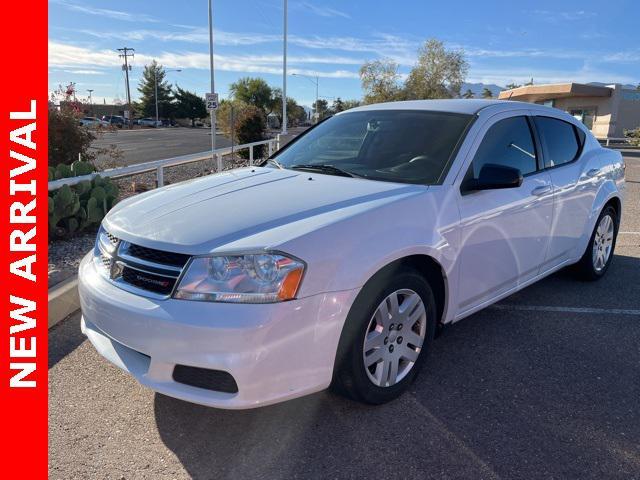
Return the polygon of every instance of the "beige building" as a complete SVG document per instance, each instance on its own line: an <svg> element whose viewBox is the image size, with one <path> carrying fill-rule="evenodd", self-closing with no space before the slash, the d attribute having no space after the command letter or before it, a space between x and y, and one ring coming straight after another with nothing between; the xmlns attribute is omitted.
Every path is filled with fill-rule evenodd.
<svg viewBox="0 0 640 480"><path fill-rule="evenodd" d="M500 92L499 98L549 105L567 112L587 125L597 138L619 138L624 136L624 131L640 127L640 90L623 88L620 84L602 86L574 83L531 85Z"/></svg>

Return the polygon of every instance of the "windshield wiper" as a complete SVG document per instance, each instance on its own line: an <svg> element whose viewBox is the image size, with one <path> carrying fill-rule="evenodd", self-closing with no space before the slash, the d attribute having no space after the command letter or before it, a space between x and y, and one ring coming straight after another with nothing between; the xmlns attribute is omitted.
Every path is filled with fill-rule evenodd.
<svg viewBox="0 0 640 480"><path fill-rule="evenodd" d="M293 165L287 168L294 170L301 170L314 172L318 172L326 174L340 176L356 178L354 177L360 177L360 175L341 169L332 165L303 164L299 164L297 165Z"/></svg>
<svg viewBox="0 0 640 480"><path fill-rule="evenodd" d="M264 165L271 164L272 164L278 168L278 169L282 169L284 168L279 162L274 159L268 158L264 164Z"/></svg>

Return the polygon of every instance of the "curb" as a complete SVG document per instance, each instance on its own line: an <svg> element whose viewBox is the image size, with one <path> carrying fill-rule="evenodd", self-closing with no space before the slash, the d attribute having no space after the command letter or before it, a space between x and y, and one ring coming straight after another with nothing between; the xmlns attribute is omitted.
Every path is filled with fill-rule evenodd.
<svg viewBox="0 0 640 480"><path fill-rule="evenodd" d="M48 328L50 328L58 323L65 318L79 309L80 305L78 291L78 280L76 275L52 287L48 292Z"/></svg>

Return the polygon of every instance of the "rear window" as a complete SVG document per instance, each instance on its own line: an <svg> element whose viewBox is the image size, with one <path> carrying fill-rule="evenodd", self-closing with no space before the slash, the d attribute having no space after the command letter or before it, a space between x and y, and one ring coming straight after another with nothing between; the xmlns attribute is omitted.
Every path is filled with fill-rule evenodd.
<svg viewBox="0 0 640 480"><path fill-rule="evenodd" d="M584 140L580 141L576 129L572 124L558 119L547 117L535 117L535 124L545 151L545 167L548 168L568 163L574 160L578 155Z"/></svg>

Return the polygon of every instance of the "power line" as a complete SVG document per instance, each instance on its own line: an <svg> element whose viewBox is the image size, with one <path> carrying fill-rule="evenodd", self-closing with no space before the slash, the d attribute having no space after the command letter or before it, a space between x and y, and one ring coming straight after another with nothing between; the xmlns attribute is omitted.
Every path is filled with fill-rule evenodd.
<svg viewBox="0 0 640 480"><path fill-rule="evenodd" d="M128 63L128 59L130 56L133 60L135 50L133 48L123 47L116 50L123 52L118 56L123 59L124 63L122 67L125 72L126 83L127 105L127 109L126 113L127 121L130 129L131 127L131 100L129 78L129 71L131 70L131 66Z"/></svg>

